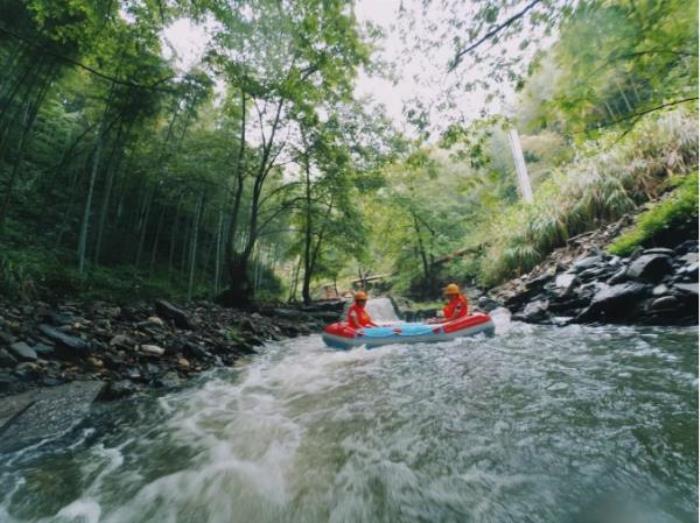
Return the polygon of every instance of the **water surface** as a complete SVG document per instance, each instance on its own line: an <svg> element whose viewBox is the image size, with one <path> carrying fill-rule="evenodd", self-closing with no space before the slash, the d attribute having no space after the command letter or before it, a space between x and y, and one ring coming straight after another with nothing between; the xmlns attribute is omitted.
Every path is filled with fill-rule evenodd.
<svg viewBox="0 0 700 523"><path fill-rule="evenodd" d="M497 337L479 337L432 345L395 346L339 352L326 349L318 335L268 345L261 354L233 369L214 371L179 392L97 407L86 421L62 438L0 457L0 522L279 522L442 521L467 522L689 522L697 520L698 425L697 330L617 327L540 327L515 323L500 325Z"/></svg>

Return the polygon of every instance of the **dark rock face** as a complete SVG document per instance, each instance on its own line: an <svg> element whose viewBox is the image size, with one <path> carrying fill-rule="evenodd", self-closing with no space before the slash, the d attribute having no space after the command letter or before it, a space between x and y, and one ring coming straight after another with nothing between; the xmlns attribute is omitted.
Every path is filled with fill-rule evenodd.
<svg viewBox="0 0 700 523"><path fill-rule="evenodd" d="M579 323L619 323L661 325L692 325L698 322L698 241L688 239L674 249L662 247L647 249L638 249L629 258L619 258L594 249L567 264L557 263L554 271L545 266L544 273L531 277L523 276L510 285L511 291L502 298L505 306L511 310L514 319L534 323L559 323L567 318Z"/></svg>

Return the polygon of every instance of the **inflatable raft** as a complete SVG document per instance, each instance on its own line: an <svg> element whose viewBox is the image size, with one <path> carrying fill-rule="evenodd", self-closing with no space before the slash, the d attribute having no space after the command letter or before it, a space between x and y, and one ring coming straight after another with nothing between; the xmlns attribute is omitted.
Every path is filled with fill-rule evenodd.
<svg viewBox="0 0 700 523"><path fill-rule="evenodd" d="M356 329L344 322L333 323L325 328L322 335L324 342L331 347L341 349L347 349L363 345L369 348L398 343L418 343L439 342L481 333L492 335L495 329L489 314L476 313L450 322L439 324L413 323L398 323L391 325Z"/></svg>

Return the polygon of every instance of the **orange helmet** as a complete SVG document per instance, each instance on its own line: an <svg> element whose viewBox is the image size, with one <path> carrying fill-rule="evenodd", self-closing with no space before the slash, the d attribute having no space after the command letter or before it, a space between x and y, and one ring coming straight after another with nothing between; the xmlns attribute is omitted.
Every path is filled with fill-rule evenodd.
<svg viewBox="0 0 700 523"><path fill-rule="evenodd" d="M460 294L460 290L457 284L453 283L451 283L445 287L443 291L445 295L456 295Z"/></svg>
<svg viewBox="0 0 700 523"><path fill-rule="evenodd" d="M357 301L366 301L367 299L367 295L365 291L361 290L357 292L356 292L354 296L354 300Z"/></svg>

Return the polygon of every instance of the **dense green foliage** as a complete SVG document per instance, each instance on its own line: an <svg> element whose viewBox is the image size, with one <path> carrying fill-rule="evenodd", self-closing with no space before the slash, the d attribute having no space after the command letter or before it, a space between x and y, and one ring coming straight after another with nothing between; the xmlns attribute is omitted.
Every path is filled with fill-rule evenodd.
<svg viewBox="0 0 700 523"><path fill-rule="evenodd" d="M610 247L610 252L617 255L624 256L631 254L635 249L641 246L649 246L651 241L662 242L669 231L678 231L697 232L698 210L698 174L696 173L683 179L678 189L672 192L670 196L639 215L633 227L620 236Z"/></svg>
<svg viewBox="0 0 700 523"><path fill-rule="evenodd" d="M466 126L455 124L442 134L442 151L422 145L422 155L428 158L417 172L414 159L392 166L387 176L399 171L415 183L422 184L420 190L408 193L397 183L390 184L405 210L384 223L376 220L375 234L381 241L380 259L386 261L377 271L390 274L397 289L428 297L436 297L440 284L450 279L490 286L528 270L571 237L607 223L660 194L670 174L682 175L697 170L697 23L697 2L583 2L569 12L558 11L551 4L539 3L511 27L504 28L501 38L524 38L517 33L525 18L535 25L540 15L551 22L556 14L559 30L558 41L548 50L538 50L527 71L516 72L516 63L500 61L481 47L475 54L517 77L520 89L518 104L509 118L478 120ZM471 35L474 41L498 26L499 12L518 13L518 5L491 3L470 20L463 20L455 9L447 31ZM506 130L517 127L536 198L533 204L520 200ZM424 220L430 241L425 243L409 224L414 213ZM465 55L451 65L457 70L464 66ZM421 262L420 251L427 251L428 264ZM463 38L454 40L458 48L466 48ZM678 212L691 212L687 206Z"/></svg>
<svg viewBox="0 0 700 523"><path fill-rule="evenodd" d="M3 70L0 87L0 237L3 290L26 295L47 286L60 293L104 285L106 292L114 287L102 277L106 268L114 268L127 289L144 288L135 283L142 280L184 295L216 295L228 286L227 302L244 304L260 293L264 298L283 294L282 278L289 274L300 238L313 240L314 263L306 263L305 282L324 266L323 260L357 248L348 244L324 244L336 235L324 231L359 223L346 202L368 187L374 165L391 152L384 144L392 135L379 113L370 115L352 99L352 83L357 67L368 60L368 50L349 5L341 1L281 2L258 0L236 2L236 8L217 2L104 2L81 0L65 5L52 2L6 0L0 6L0 60ZM176 62L165 58L161 32L175 20L188 19L207 21L209 39L204 60L188 71L179 70ZM304 234L291 225L297 215L313 222ZM313 192L313 199L302 188L302 169Z"/></svg>
<svg viewBox="0 0 700 523"><path fill-rule="evenodd" d="M492 285L528 269L572 236L596 227L659 195L671 173L680 177L697 169L697 2L668 1L502 2L473 3L460 0L443 1L437 21L427 17L439 2L417 1L400 12L404 36L426 22L435 27L413 37L414 49L428 57L443 41L454 46L441 103L412 105L405 116L417 129L404 136L373 102L356 98L357 72L376 69L377 32L357 21L353 2L343 0L117 1L77 0L69 2L1 0L0 13L0 292L29 297L49 290L58 297L80 293L124 299L147 296L218 297L230 305L245 305L254 299L311 299L323 285L346 290L351 281L383 273L398 291L432 297L447 278ZM481 89L488 99L498 99L506 82L519 88L516 108L506 112L456 117L435 136L431 115L456 109L454 91ZM164 42L165 29L184 19L207 30L202 60L186 71ZM511 152L511 129L518 130L535 195L534 204L520 199ZM688 199L685 205L661 212L629 244L645 241L655 222L692 211Z"/></svg>

